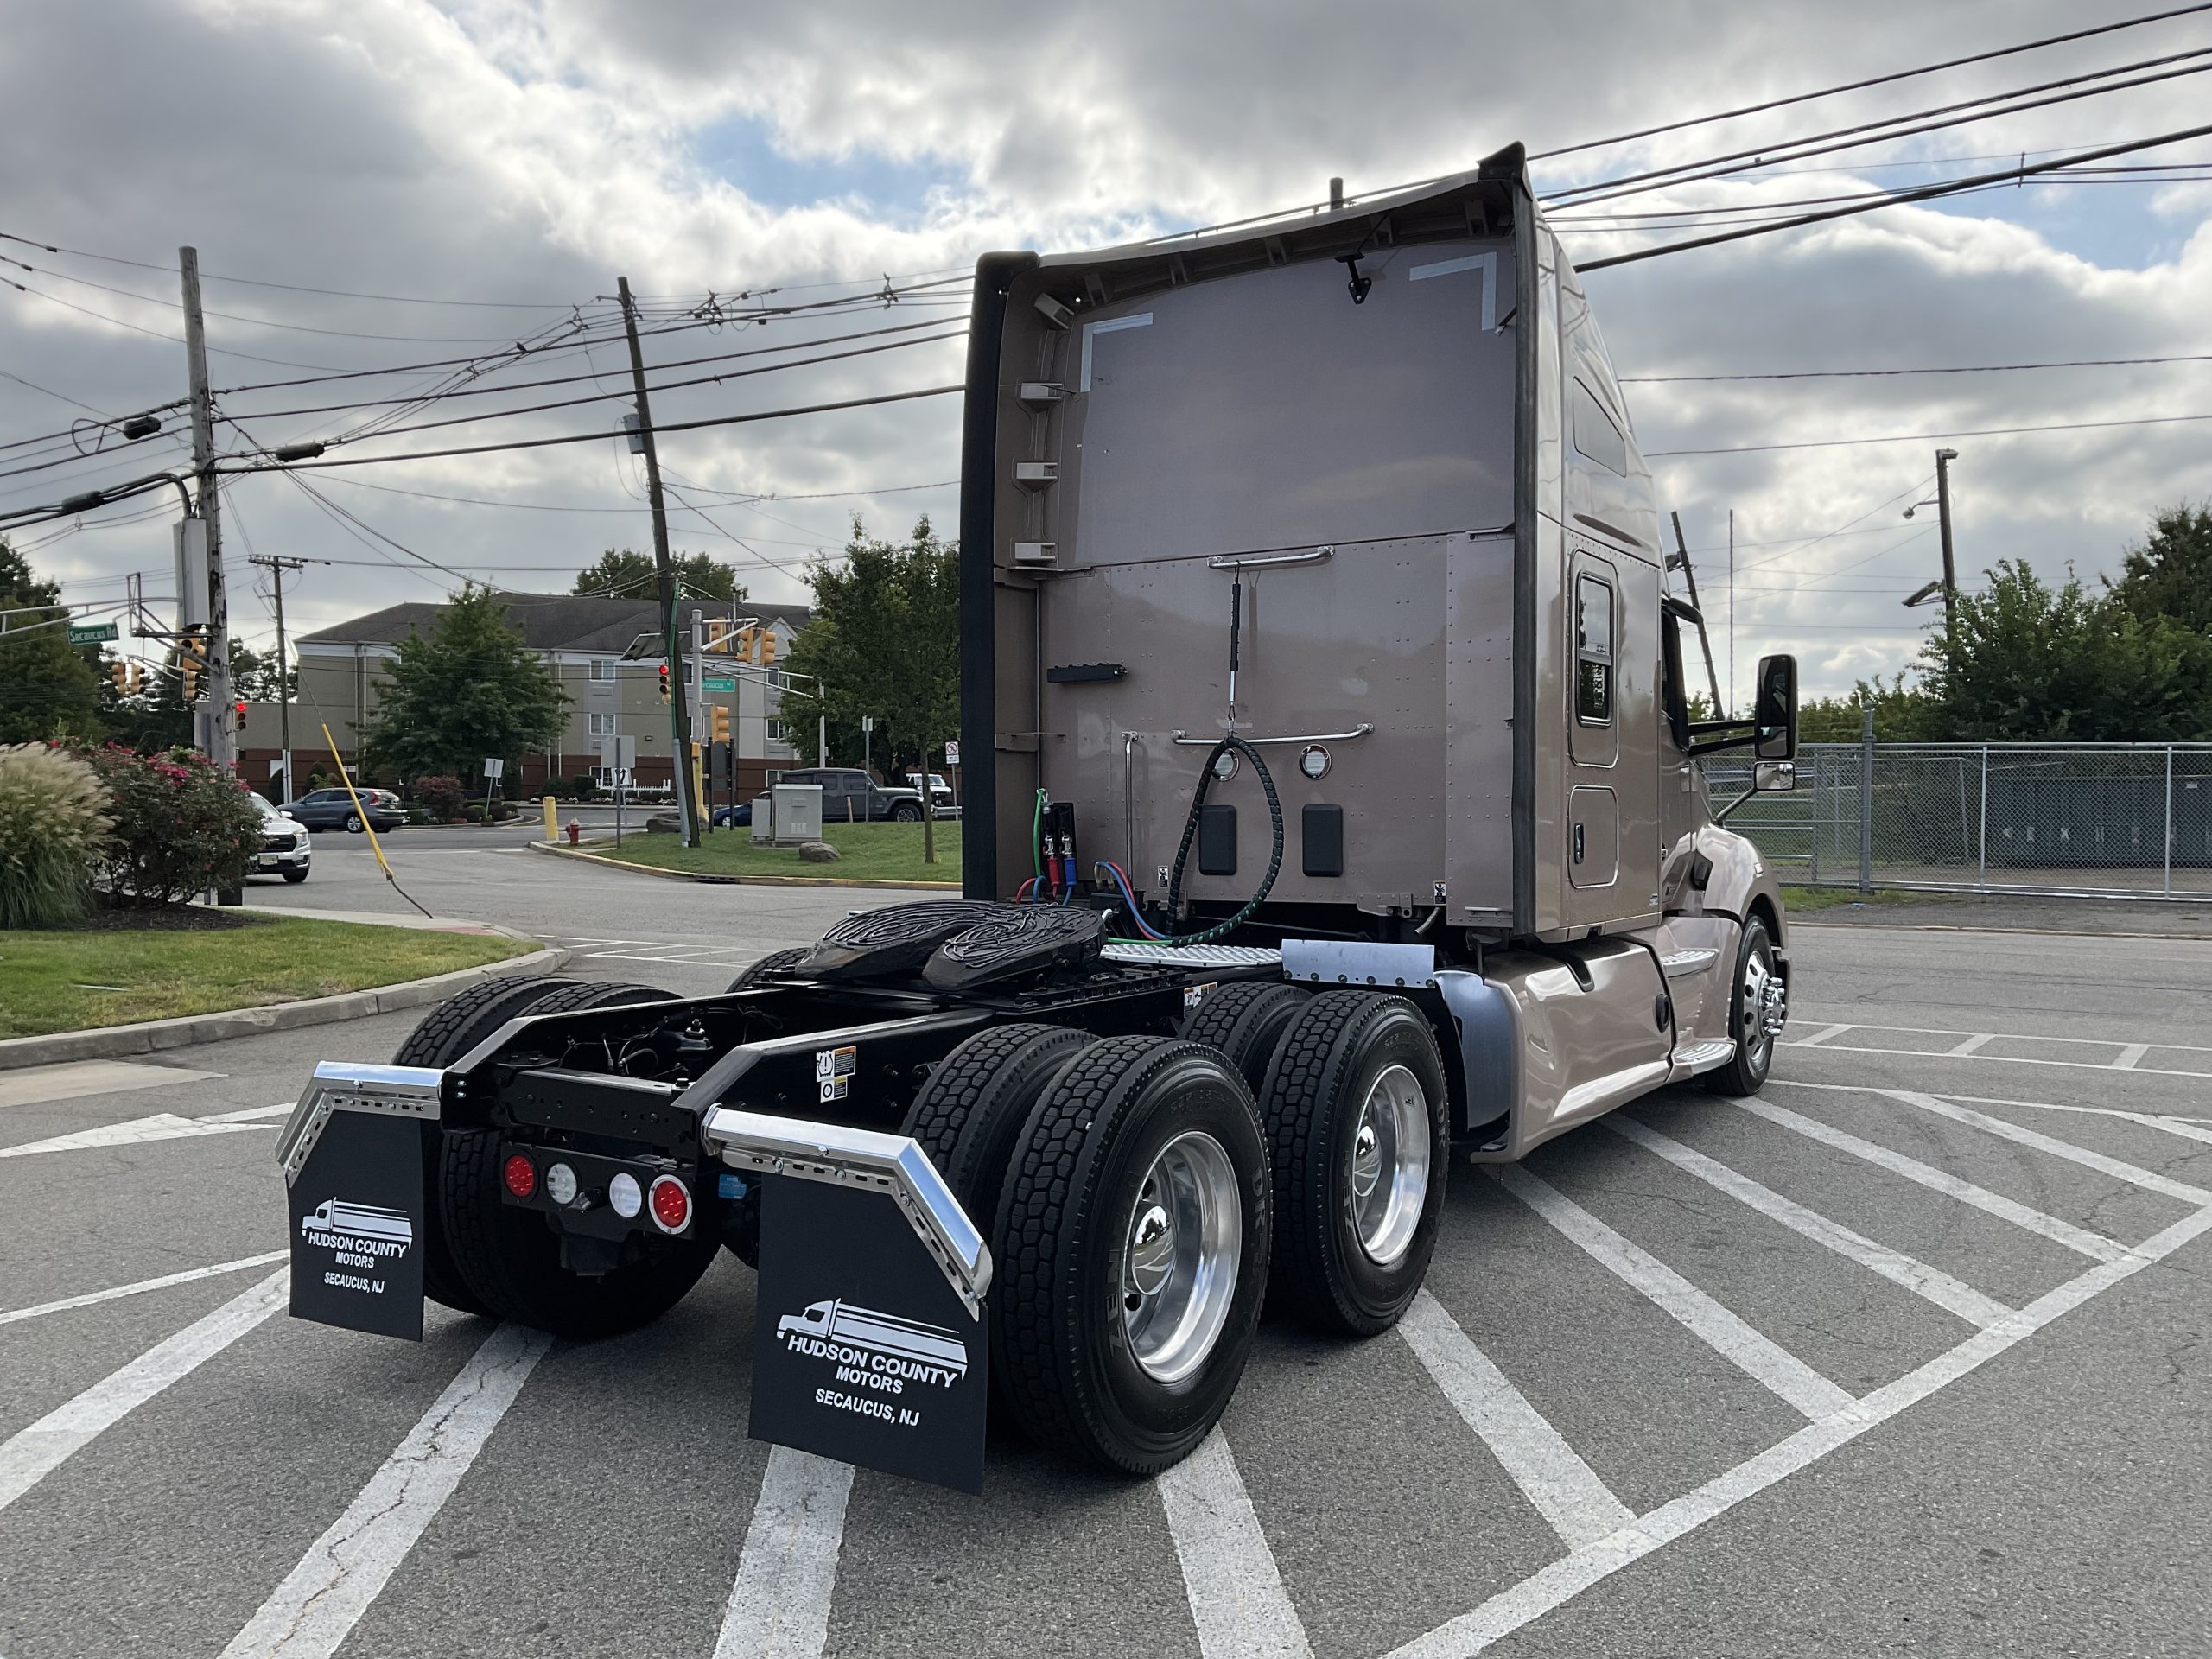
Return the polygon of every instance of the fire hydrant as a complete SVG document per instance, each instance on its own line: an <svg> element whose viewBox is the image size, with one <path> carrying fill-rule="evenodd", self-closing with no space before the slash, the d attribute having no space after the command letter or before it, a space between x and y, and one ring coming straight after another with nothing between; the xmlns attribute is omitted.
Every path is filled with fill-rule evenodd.
<svg viewBox="0 0 2212 1659"><path fill-rule="evenodd" d="M566 825L567 836L571 845L577 844L580 840L581 826L580 822L572 818Z"/></svg>

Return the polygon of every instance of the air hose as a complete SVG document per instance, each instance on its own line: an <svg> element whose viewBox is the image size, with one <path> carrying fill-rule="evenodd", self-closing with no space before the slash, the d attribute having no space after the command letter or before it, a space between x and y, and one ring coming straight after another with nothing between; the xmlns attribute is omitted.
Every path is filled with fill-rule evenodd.
<svg viewBox="0 0 2212 1659"><path fill-rule="evenodd" d="M1244 923L1265 900L1280 872L1285 845L1284 818L1279 795L1258 749L1233 732L1224 735L1206 754L1171 873L1166 906L1171 918L1179 910L1180 892L1189 855L1218 760L1224 753L1239 752L1251 761L1268 802L1271 823L1271 852L1266 872L1252 898L1230 918L1194 934L1166 936L1165 942L1182 945L1204 944L1223 938Z"/></svg>

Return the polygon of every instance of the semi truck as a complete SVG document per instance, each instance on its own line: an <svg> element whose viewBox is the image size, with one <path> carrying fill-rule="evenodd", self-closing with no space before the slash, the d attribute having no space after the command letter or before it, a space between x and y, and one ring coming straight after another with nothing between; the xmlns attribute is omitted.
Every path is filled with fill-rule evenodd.
<svg viewBox="0 0 2212 1659"><path fill-rule="evenodd" d="M1078 1462L1143 1475L1185 1457L1222 1414L1266 1313L1355 1340L1389 1329L1423 1283L1453 1166L1506 1162L1654 1089L1689 1081L1743 1095L1764 1081L1789 1005L1788 928L1775 875L1725 817L1754 791L1789 788L1797 718L1794 660L1763 659L1747 716L1694 705L1685 664L1704 624L1669 570L1654 486L1597 321L1513 147L1452 179L1329 211L1087 253L987 255L977 264L967 369L960 536L963 894L862 912L703 999L603 982L494 981L435 1009L388 1065L323 1062L285 1129L277 1156L296 1191L325 1127L350 1112L390 1125L418 1177L423 1292L448 1307L594 1338L657 1318L727 1249L760 1273L760 1328L849 1296L949 1332L988 1372L989 1414ZM1715 804L1700 760L1747 750L1752 791ZM753 1379L755 1433L798 1438L760 1425L772 1344L760 1343ZM868 1280L903 1249L923 1266L896 1285ZM816 1393L873 1434L887 1427L826 1386ZM899 1247L854 1234L876 1215Z"/></svg>

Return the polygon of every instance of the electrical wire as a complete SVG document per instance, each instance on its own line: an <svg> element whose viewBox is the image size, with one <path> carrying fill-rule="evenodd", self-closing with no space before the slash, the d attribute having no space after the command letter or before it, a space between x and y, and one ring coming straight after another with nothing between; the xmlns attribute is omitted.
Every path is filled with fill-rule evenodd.
<svg viewBox="0 0 2212 1659"><path fill-rule="evenodd" d="M1948 431L1797 441L1739 446L1703 448L1652 452L1646 459L1759 453L1812 448L1853 447L1901 442L1934 442L1988 435L2012 435L2177 424L2212 421L2212 412L2183 415L2064 423L1986 429L1961 429Z"/></svg>
<svg viewBox="0 0 2212 1659"><path fill-rule="evenodd" d="M1997 180L2030 176L2082 162L2138 151L2212 133L2212 125L2199 126L2078 153L2072 156L1991 175L1896 192L1883 200L1831 208L1746 229L1731 230L1639 250L1579 264L1577 270L1583 273L1694 249L1802 226L1876 210L1887 206L1934 199Z"/></svg>
<svg viewBox="0 0 2212 1659"><path fill-rule="evenodd" d="M1690 375L1621 376L1618 384L1700 384L2010 372L2058 369L2165 365L2212 361L2212 353L2100 359L2078 359L1993 365L1843 369Z"/></svg>

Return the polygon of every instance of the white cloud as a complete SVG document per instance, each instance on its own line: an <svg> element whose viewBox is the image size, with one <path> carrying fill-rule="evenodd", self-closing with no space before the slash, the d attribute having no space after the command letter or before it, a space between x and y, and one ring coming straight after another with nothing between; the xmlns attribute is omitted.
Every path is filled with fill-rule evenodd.
<svg viewBox="0 0 2212 1659"><path fill-rule="evenodd" d="M593 304L624 271L645 295L763 289L965 268L988 247L1085 245L1313 198L1332 173L1368 188L1461 167L1517 137L1539 149L1689 111L1988 46L1986 21L1895 4L1838 9L1590 3L1538 9L1338 5L917 8L885 0L817 8L568 0L207 0L188 9L147 0L19 17L0 71L10 200L1 230L161 265L189 240L213 273L374 293ZM2005 191L1592 274L1588 286L1626 375L2146 355L2212 349L2212 188ZM1663 460L1661 484L1700 550L1738 513L1739 673L1762 648L1797 649L1815 692L1909 658L1915 620L1897 601L1936 569L1934 544L1890 508L1814 548L1789 548L1913 486L1932 469L1929 442ZM2202 365L2014 375L1631 386L1641 439L1655 450L2212 411ZM2107 569L2158 505L2210 493L2205 423L1957 442L1961 574L2010 556ZM379 493L328 472L324 493L391 538L515 586L552 586L610 543L645 541L633 463L612 442L359 470L359 483L594 509L524 513ZM956 398L671 437L670 464L697 484L793 494L950 479L957 470ZM210 283L210 306L250 317L416 340L353 340L212 320L214 343L264 357L348 368L464 354L556 318L558 312L429 307ZM2177 48L2191 38L2182 22L1538 168L1547 183L1628 170ZM182 391L181 347L0 289L0 367L113 413L166 401ZM233 486L233 547L362 562L311 569L289 606L305 627L435 588L395 570L280 479ZM2187 79L1948 132L1866 159L2009 154L2189 125L2202 95ZM667 396L656 412L671 421L957 379L960 348L943 344ZM890 530L921 509L950 523L953 490L709 509L784 566L839 540L853 505ZM178 332L171 276L12 245L27 285L166 334ZM167 567L167 526L156 519L55 539L36 558L75 580ZM1618 205L1780 201L1896 178L1801 171ZM0 441L60 429L75 410L0 380ZM499 432L612 429L617 403L508 422ZM2012 36L2082 27L2081 11L2050 0L2007 10ZM699 332L655 343L661 358L763 343L768 332ZM330 401L303 388L232 396L232 414ZM616 391L626 364L607 347L541 372L601 372ZM225 385L301 372L219 356ZM0 479L0 507L47 499L42 476ZM680 512L677 542L720 552L733 545ZM111 477L175 460L173 447L118 457ZM304 417L252 423L271 442L318 428ZM791 578L764 563L755 592L795 597ZM1582 233L1573 245L1592 257L1632 238ZM1719 566L1699 554L1710 599Z"/></svg>

